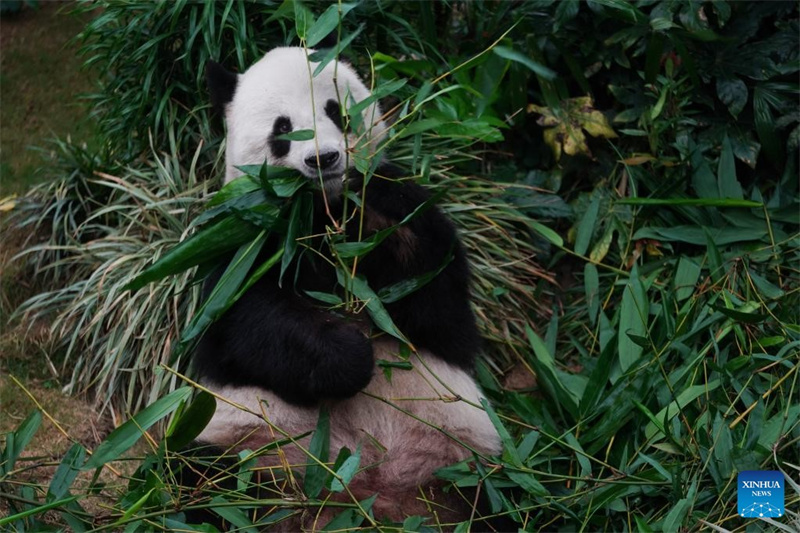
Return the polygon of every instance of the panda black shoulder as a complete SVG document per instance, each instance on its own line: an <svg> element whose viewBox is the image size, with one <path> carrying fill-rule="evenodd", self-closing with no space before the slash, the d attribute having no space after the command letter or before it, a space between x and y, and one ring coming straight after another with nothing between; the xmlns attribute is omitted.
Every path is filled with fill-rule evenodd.
<svg viewBox="0 0 800 533"><path fill-rule="evenodd" d="M377 168L370 180L367 190L366 206L370 209L375 210L397 223L431 197L430 193L427 189L411 180L400 168L388 163L384 163ZM444 227L452 230L452 225L437 207L421 212L420 217L434 217Z"/></svg>

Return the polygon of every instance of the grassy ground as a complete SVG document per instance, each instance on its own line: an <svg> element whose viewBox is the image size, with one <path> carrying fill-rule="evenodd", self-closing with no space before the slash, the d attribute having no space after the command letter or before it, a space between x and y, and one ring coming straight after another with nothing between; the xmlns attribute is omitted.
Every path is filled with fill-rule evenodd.
<svg viewBox="0 0 800 533"><path fill-rule="evenodd" d="M79 102L79 96L92 88L92 76L81 69L82 59L76 55L77 47L69 42L83 27L86 18L70 14L72 2L39 2L38 9L27 8L16 14L4 15L1 21L0 42L0 197L21 192L42 179L39 170L48 152L32 150L31 146L45 146L48 138L70 136L75 143L95 143L95 126L88 118L87 108Z"/></svg>
<svg viewBox="0 0 800 533"><path fill-rule="evenodd" d="M4 15L0 21L0 197L22 192L42 179L41 167L46 164L48 153L31 147L46 147L48 138L70 136L76 142L95 142L95 128L78 96L91 88L92 76L81 70L82 61L70 41L83 27L85 19L70 14L71 2L41 1L37 9L25 8L17 13ZM107 432L103 423L85 414L91 410L84 400L63 395L52 364L42 365L43 347L48 346L48 335L43 324L28 330L8 321L12 310L26 298L36 292L35 280L22 271L22 264L5 260L21 248L24 236L4 234L0 254L6 267L2 274L3 289L0 295L0 434L14 429L36 406L26 390L74 436L88 444L95 443ZM71 443L53 423L47 422L32 444L34 455L55 457L65 452ZM16 384L9 376L13 376L20 381Z"/></svg>

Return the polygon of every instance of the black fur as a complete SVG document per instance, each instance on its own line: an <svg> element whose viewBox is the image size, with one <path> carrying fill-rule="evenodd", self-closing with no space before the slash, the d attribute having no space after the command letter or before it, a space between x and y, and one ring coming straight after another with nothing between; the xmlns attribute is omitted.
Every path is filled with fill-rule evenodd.
<svg viewBox="0 0 800 533"><path fill-rule="evenodd" d="M281 158L289 154L291 141L278 139L277 137L291 132L293 132L291 120L285 116L280 116L274 121L272 132L268 140L269 146L272 153L275 158Z"/></svg>
<svg viewBox="0 0 800 533"><path fill-rule="evenodd" d="M336 100L330 99L326 103L325 108L325 112L327 117L338 127L341 132L345 133L345 129L346 127L344 118L341 114L340 106ZM347 133L349 133L349 128L347 128Z"/></svg>
<svg viewBox="0 0 800 533"><path fill-rule="evenodd" d="M309 405L325 398L344 398L354 395L368 384L373 372L373 351L364 324L321 308L303 294L307 291L341 292L337 284L335 270L324 260L314 260L315 254L307 253L301 258L295 287L288 278L280 289L275 269L250 288L207 332L201 341L194 363L199 374L219 384L254 385L270 389L290 403ZM437 207L430 207L384 241L359 261L358 272L364 275L374 291L440 269L452 252L453 258L440 274L419 290L386 307L394 322L417 348L426 348L447 362L470 370L479 344L479 336L469 302L469 273L466 258L452 224ZM428 193L418 185L397 180L400 176L396 168L382 165L370 180L366 193L365 226L372 232L399 222L428 198ZM320 194L315 207L314 234L322 233L328 220ZM356 240L359 222L356 218L347 225L351 240ZM332 214L341 219L342 205L329 198ZM351 190L360 190L359 180L351 180ZM213 288L218 274L206 284Z"/></svg>
<svg viewBox="0 0 800 533"><path fill-rule="evenodd" d="M217 113L224 115L225 106L233 100L238 81L238 75L228 71L221 65L213 61L209 60L206 65L206 81L209 91L212 105Z"/></svg>

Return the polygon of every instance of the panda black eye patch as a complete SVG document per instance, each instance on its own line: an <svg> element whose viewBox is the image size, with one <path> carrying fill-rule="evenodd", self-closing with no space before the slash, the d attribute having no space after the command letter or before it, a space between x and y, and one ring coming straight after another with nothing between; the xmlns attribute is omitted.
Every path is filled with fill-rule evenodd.
<svg viewBox="0 0 800 533"><path fill-rule="evenodd" d="M292 124L290 119L285 116L279 116L273 124L272 133L269 138L269 147L273 157L276 158L280 158L285 156L289 153L291 141L278 139L279 136L292 132Z"/></svg>
<svg viewBox="0 0 800 533"><path fill-rule="evenodd" d="M346 126L345 118L342 116L340 106L338 102L330 98L326 103L324 111L327 117L338 127L340 131L349 133L349 126Z"/></svg>

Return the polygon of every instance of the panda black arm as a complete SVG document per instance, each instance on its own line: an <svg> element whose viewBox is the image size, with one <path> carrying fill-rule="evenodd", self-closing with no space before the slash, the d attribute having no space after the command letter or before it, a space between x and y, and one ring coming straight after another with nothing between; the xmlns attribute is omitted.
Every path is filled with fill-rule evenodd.
<svg viewBox="0 0 800 533"><path fill-rule="evenodd" d="M438 207L432 207L419 214L365 257L362 263L363 272L375 290L438 270L452 253L452 259L436 277L416 291L386 307L396 325L419 348L427 348L447 362L470 369L480 346L480 337L470 305L469 266L454 226ZM396 224L430 197L424 188L407 181L397 181L398 171L391 166L380 167L370 182L366 195L366 204L378 217Z"/></svg>
<svg viewBox="0 0 800 533"><path fill-rule="evenodd" d="M271 390L289 403L310 405L324 398L344 398L354 395L369 383L373 370L372 345L356 324L314 307L288 289L277 287L277 280L270 276L265 276L249 289L222 317L212 324L201 340L194 357L195 372L212 382L248 386L257 386ZM212 278L207 282L213 285L217 281Z"/></svg>

